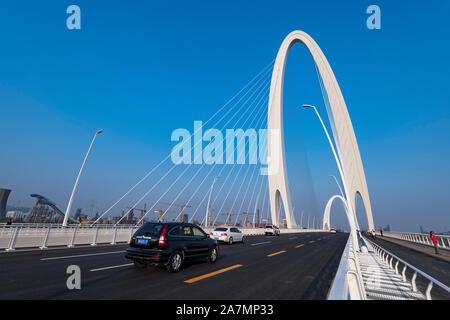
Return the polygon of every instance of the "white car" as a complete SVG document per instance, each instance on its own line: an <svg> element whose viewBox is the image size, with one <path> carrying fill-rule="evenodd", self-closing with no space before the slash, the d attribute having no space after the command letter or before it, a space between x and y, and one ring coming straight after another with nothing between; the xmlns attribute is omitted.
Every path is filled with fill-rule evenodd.
<svg viewBox="0 0 450 320"><path fill-rule="evenodd" d="M218 241L225 242L231 245L234 242L244 242L244 236L243 234L238 228L234 227L216 227L211 233L211 238L212 238Z"/></svg>
<svg viewBox="0 0 450 320"><path fill-rule="evenodd" d="M332 233L336 233L336 229L331 229L330 232Z"/></svg>
<svg viewBox="0 0 450 320"><path fill-rule="evenodd" d="M267 225L265 228L265 235L275 235L279 236L280 234L280 230L277 226L273 225Z"/></svg>

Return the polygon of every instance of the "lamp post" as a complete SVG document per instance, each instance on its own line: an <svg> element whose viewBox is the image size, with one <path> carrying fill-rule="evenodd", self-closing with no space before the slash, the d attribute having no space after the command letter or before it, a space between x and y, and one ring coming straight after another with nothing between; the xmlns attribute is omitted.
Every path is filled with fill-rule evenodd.
<svg viewBox="0 0 450 320"><path fill-rule="evenodd" d="M70 215L70 212L74 196L82 173L88 157L94 142L98 134L102 133L102 130L98 130L95 134L89 148L87 152L80 170L77 177L71 196L69 200L62 225L65 227L67 226L67 222Z"/></svg>
<svg viewBox="0 0 450 320"><path fill-rule="evenodd" d="M349 220L350 228L355 228L355 238L356 236L356 224L357 226L356 216L354 213L353 207L349 198L349 192L345 178L343 172L341 164L329 134L323 121L318 112L316 107L312 105L303 105L304 108L313 108L323 128L329 142L331 148L338 168L344 188L345 197L350 214ZM358 243L356 238L354 243Z"/></svg>
<svg viewBox="0 0 450 320"><path fill-rule="evenodd" d="M208 214L210 210L210 202L213 188L215 183L218 178L218 176L217 175L214 179L210 189L210 193L208 198L208 202L206 210L205 221L205 227L208 227Z"/></svg>

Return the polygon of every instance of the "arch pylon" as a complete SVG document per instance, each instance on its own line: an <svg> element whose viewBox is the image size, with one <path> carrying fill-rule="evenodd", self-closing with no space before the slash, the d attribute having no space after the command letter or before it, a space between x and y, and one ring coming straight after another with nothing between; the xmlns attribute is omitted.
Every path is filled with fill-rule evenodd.
<svg viewBox="0 0 450 320"><path fill-rule="evenodd" d="M353 214L349 209L347 205L346 199L343 196L339 195L334 195L329 199L327 203L324 211L323 222L323 227L321 227L325 230L330 230L331 227L330 222L330 217L331 207L335 199L340 199L344 207L349 225L352 230L357 226L354 225L355 221L353 215Z"/></svg>
<svg viewBox="0 0 450 320"><path fill-rule="evenodd" d="M302 31L292 31L284 40L278 52L272 75L269 100L268 117L268 137L267 141L268 161L268 171L270 202L271 213L273 224L281 225L280 208L280 201L283 201L288 229L296 226L292 208L291 197L288 183L285 153L283 122L283 93L285 66L289 50L295 43L299 42L306 46L312 56L322 80L329 102L328 117L333 134L334 141L342 168L343 173L347 186L346 197L350 202L350 207L355 208L356 193L360 193L366 212L367 220L369 229L374 229L370 200L359 150L351 121L345 102L334 74L325 56L319 46L309 35ZM354 212L351 214L356 216Z"/></svg>

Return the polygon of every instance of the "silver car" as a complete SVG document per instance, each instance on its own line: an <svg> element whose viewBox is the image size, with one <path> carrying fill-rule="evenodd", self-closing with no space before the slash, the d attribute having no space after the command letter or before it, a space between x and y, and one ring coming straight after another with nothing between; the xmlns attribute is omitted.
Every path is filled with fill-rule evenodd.
<svg viewBox="0 0 450 320"><path fill-rule="evenodd" d="M280 230L277 226L273 225L267 225L265 228L265 235L274 235L279 236L280 234Z"/></svg>

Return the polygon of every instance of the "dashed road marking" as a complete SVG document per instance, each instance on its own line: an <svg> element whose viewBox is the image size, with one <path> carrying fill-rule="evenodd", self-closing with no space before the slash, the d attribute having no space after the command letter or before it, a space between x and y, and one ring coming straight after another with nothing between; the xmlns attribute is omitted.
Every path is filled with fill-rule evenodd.
<svg viewBox="0 0 450 320"><path fill-rule="evenodd" d="M279 254L284 253L287 251L283 250L281 251L280 251L267 255L267 257L271 257Z"/></svg>
<svg viewBox="0 0 450 320"><path fill-rule="evenodd" d="M253 246L264 244L270 243L273 241L265 241L267 242L263 242L251 244Z"/></svg>
<svg viewBox="0 0 450 320"><path fill-rule="evenodd" d="M230 266L230 267L218 270L217 271L206 274L184 281L186 283L193 283L203 279L207 278L232 270L244 266L240 264L236 264L238 265Z"/></svg>
<svg viewBox="0 0 450 320"><path fill-rule="evenodd" d="M124 249L120 251L116 251L99 253L85 254L78 255L64 256L57 257L43 258L39 259L42 261L51 260L64 259L82 257L92 256L101 255L111 254L120 253L125 253Z"/></svg>
<svg viewBox="0 0 450 320"><path fill-rule="evenodd" d="M122 267L129 266L133 265L133 263L128 263L130 264L125 264L113 266L106 267L94 269L89 270L92 272L104 270L116 268Z"/></svg>

